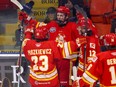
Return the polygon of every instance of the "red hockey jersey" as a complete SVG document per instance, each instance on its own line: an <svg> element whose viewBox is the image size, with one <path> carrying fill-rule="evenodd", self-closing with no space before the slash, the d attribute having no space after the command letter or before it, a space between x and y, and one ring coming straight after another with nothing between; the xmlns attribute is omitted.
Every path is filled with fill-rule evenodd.
<svg viewBox="0 0 116 87"><path fill-rule="evenodd" d="M36 40L31 40L29 35L26 35L26 39L23 42L23 51L25 55L25 57L29 60L30 64L30 74L29 76L31 85L35 87L37 86L42 87L59 87L58 72L57 74L56 63L59 59L59 62L63 58L71 59L72 58L72 55L70 54L74 54L72 53L72 49L74 53L76 50L76 46L77 47L75 43L73 41L62 43L58 43L54 41L37 42ZM76 54L73 57L76 57L77 56L77 52ZM71 55L71 57L69 56Z"/></svg>
<svg viewBox="0 0 116 87"><path fill-rule="evenodd" d="M97 57L92 58L94 59L94 63L89 65L88 69L87 70L83 75L82 79L78 82L80 82L80 87L84 87L82 86L86 85L90 84L89 85L93 83L97 80L99 79L101 87L116 87L116 77L115 79L116 75L116 50L112 50L114 51L109 51L103 52L98 54Z"/></svg>
<svg viewBox="0 0 116 87"><path fill-rule="evenodd" d="M56 40L54 41L58 42L73 41L71 40L75 41L76 38L80 36L79 35L77 28L77 24L73 22L68 22L65 26L61 27L60 27L56 21L51 21L51 22L47 24L47 28L49 31L49 40ZM71 71L71 65L69 60L67 60L63 59L62 61L58 62L57 66L58 64L58 70L60 74L59 76L61 85L68 86L69 84L69 78L70 80L69 74Z"/></svg>
<svg viewBox="0 0 116 87"><path fill-rule="evenodd" d="M77 28L77 24L73 22L67 22L69 23L65 25L67 26L61 27L59 26L56 21L54 21L50 22L47 26L48 30L49 28L49 33L50 35L49 40L55 40L57 41L62 40L60 41L64 40L62 41L68 41L75 40L79 35Z"/></svg>
<svg viewBox="0 0 116 87"><path fill-rule="evenodd" d="M100 52L100 46L98 38L97 38L94 36L86 36L87 44L84 45L86 46L85 49L83 44L80 48L80 56L79 60L78 71L77 75L80 76L82 76L83 73L86 68L87 68L88 64L92 62L92 58L90 57L95 56L96 56L96 54ZM85 58L86 58L86 59L85 60ZM84 63L85 63L85 64L84 65Z"/></svg>
<svg viewBox="0 0 116 87"><path fill-rule="evenodd" d="M57 70L55 64L55 60L60 60L58 59L62 58L60 53L59 52L56 44L55 43L55 42L50 41L38 43L34 40L27 40L26 44L23 48L23 52L24 52L26 58L29 60L30 64L30 83L36 86L37 85L39 85L39 87L50 87L54 86L59 87L58 77Z"/></svg>

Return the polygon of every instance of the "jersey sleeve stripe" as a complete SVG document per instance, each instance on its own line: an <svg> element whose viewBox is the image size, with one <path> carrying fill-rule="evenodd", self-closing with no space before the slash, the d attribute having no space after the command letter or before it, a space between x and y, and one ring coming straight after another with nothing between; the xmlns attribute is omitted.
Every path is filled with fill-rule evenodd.
<svg viewBox="0 0 116 87"><path fill-rule="evenodd" d="M90 84L95 82L97 80L95 80L90 77L85 73L83 75L83 79L85 82Z"/></svg>
<svg viewBox="0 0 116 87"><path fill-rule="evenodd" d="M95 80L99 79L98 78L94 76L90 73L87 71L84 72L87 74L87 75Z"/></svg>

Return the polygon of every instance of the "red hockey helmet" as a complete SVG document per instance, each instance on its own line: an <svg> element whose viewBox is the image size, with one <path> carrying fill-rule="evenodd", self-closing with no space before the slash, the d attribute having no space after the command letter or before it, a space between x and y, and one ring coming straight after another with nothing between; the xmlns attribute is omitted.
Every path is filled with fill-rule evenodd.
<svg viewBox="0 0 116 87"><path fill-rule="evenodd" d="M109 46L116 46L116 34L112 33L108 34L107 33L104 37L104 45Z"/></svg>
<svg viewBox="0 0 116 87"><path fill-rule="evenodd" d="M36 28L34 34L35 38L40 40L45 39L49 38L48 37L48 32L45 26L41 26L41 27Z"/></svg>
<svg viewBox="0 0 116 87"><path fill-rule="evenodd" d="M68 7L64 6L61 6L57 8L57 12L66 13L64 14L70 15L70 11Z"/></svg>
<svg viewBox="0 0 116 87"><path fill-rule="evenodd" d="M87 19L86 21L84 17L83 19L79 20L78 25L78 26L85 27L89 30L91 30L93 34L93 35L98 36L98 33L96 28L93 24L91 20L87 18Z"/></svg>

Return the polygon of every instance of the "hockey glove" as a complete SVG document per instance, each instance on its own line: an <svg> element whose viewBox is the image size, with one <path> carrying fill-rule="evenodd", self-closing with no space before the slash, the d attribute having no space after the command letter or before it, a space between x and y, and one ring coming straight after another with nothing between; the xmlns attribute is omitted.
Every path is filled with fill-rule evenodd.
<svg viewBox="0 0 116 87"><path fill-rule="evenodd" d="M26 23L27 25L32 18L24 12L23 13L22 11L18 13L19 18L17 18L21 21L24 21L25 25Z"/></svg>

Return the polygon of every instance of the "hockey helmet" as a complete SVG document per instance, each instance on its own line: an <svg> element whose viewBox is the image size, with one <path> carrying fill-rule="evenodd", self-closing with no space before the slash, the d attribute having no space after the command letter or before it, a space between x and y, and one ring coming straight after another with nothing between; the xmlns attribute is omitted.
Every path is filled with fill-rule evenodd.
<svg viewBox="0 0 116 87"><path fill-rule="evenodd" d="M107 46L116 46L116 34L112 33L108 33L110 34L106 34L104 37L104 45Z"/></svg>
<svg viewBox="0 0 116 87"><path fill-rule="evenodd" d="M70 15L70 11L68 7L64 6L61 6L57 8L57 12L66 13L64 14Z"/></svg>
<svg viewBox="0 0 116 87"><path fill-rule="evenodd" d="M36 28L34 34L35 39L41 40L49 38L48 37L48 32L45 26L39 26L41 27Z"/></svg>

